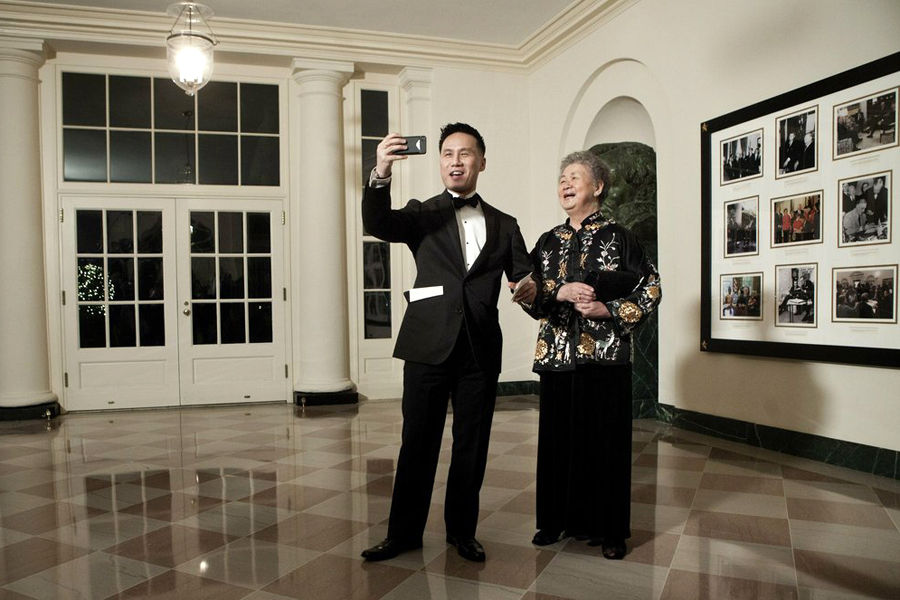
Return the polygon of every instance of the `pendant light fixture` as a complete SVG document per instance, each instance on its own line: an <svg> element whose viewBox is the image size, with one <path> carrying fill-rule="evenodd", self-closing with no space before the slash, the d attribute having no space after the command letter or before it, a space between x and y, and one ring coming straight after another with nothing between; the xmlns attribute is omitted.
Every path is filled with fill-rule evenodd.
<svg viewBox="0 0 900 600"><path fill-rule="evenodd" d="M212 10L203 4L185 1L172 4L168 7L167 15L175 17L175 21L166 40L168 69L173 82L185 91L187 95L192 96L209 82L214 67L213 47L219 42L206 21L213 16Z"/></svg>

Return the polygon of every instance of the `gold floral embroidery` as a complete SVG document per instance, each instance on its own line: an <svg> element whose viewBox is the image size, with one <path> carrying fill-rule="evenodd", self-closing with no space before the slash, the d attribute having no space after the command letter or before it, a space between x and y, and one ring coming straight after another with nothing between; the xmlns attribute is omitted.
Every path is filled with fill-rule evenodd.
<svg viewBox="0 0 900 600"><path fill-rule="evenodd" d="M566 241L570 239L572 235L572 232L568 230L562 229L556 231L556 235L562 240Z"/></svg>
<svg viewBox="0 0 900 600"><path fill-rule="evenodd" d="M535 353L535 360L539 361L544 359L548 352L548 346L545 340L540 339L537 343Z"/></svg>
<svg viewBox="0 0 900 600"><path fill-rule="evenodd" d="M554 280L550 279L546 279L543 284L544 292L548 293L552 292L556 285Z"/></svg>
<svg viewBox="0 0 900 600"><path fill-rule="evenodd" d="M620 318L627 323L635 323L639 322L643 315L643 311L635 304L631 302L624 302L619 307L617 313Z"/></svg>
<svg viewBox="0 0 900 600"><path fill-rule="evenodd" d="M580 267L583 271L588 257L587 253L582 253L580 257Z"/></svg>
<svg viewBox="0 0 900 600"><path fill-rule="evenodd" d="M586 333L582 333L580 338L580 342L577 348L578 353L583 356L592 356L594 349L595 345L595 341L593 337Z"/></svg>
<svg viewBox="0 0 900 600"><path fill-rule="evenodd" d="M599 222L594 222L585 226L584 229L587 231L594 231L600 229L601 225Z"/></svg>
<svg viewBox="0 0 900 600"><path fill-rule="evenodd" d="M558 278L562 280L565 280L567 276L567 264L565 261L561 261L559 265Z"/></svg>
<svg viewBox="0 0 900 600"><path fill-rule="evenodd" d="M652 299L657 299L660 295L660 290L658 286L653 286L647 289L647 295Z"/></svg>

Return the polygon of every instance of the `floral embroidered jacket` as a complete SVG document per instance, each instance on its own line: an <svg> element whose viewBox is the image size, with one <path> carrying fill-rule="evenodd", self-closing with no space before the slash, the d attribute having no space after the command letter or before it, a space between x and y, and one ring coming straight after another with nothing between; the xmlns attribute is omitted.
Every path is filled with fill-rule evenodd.
<svg viewBox="0 0 900 600"><path fill-rule="evenodd" d="M642 246L630 231L606 218L598 211L585 219L577 233L569 224L569 220L542 235L531 254L534 268L533 274L539 281L539 293L532 305L524 309L532 316L540 320L533 371L573 371L578 364L628 364L631 359L630 334L657 306L661 298L660 278L656 268L647 258ZM570 302L556 302L556 295L562 284L584 280L588 272L604 270L628 271L640 276L639 282L628 296L605 302L613 317L599 320L582 317Z"/></svg>

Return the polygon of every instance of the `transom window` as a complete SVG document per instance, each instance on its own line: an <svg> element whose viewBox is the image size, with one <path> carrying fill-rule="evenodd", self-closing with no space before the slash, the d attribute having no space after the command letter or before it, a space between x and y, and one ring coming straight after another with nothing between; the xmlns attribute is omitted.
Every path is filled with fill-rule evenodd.
<svg viewBox="0 0 900 600"><path fill-rule="evenodd" d="M67 72L62 74L63 168L65 181L125 183L196 183L210 185L278 186L280 181L278 85L212 81L193 97L188 96L169 79Z"/></svg>

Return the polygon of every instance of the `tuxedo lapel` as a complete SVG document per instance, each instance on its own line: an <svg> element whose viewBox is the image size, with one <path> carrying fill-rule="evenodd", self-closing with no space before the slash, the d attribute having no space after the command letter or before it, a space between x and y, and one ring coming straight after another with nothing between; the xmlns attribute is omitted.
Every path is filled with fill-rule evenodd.
<svg viewBox="0 0 900 600"><path fill-rule="evenodd" d="M476 260L469 271L469 273L475 273L487 258L493 252L493 248L498 239L500 221L495 210L482 199L481 204L485 220L485 244Z"/></svg>
<svg viewBox="0 0 900 600"><path fill-rule="evenodd" d="M463 253L462 242L460 236L458 222L456 218L456 211L449 193L445 191L440 200L440 210L443 217L448 247L449 251L455 253L456 261L455 261L462 273L465 273L465 257Z"/></svg>

